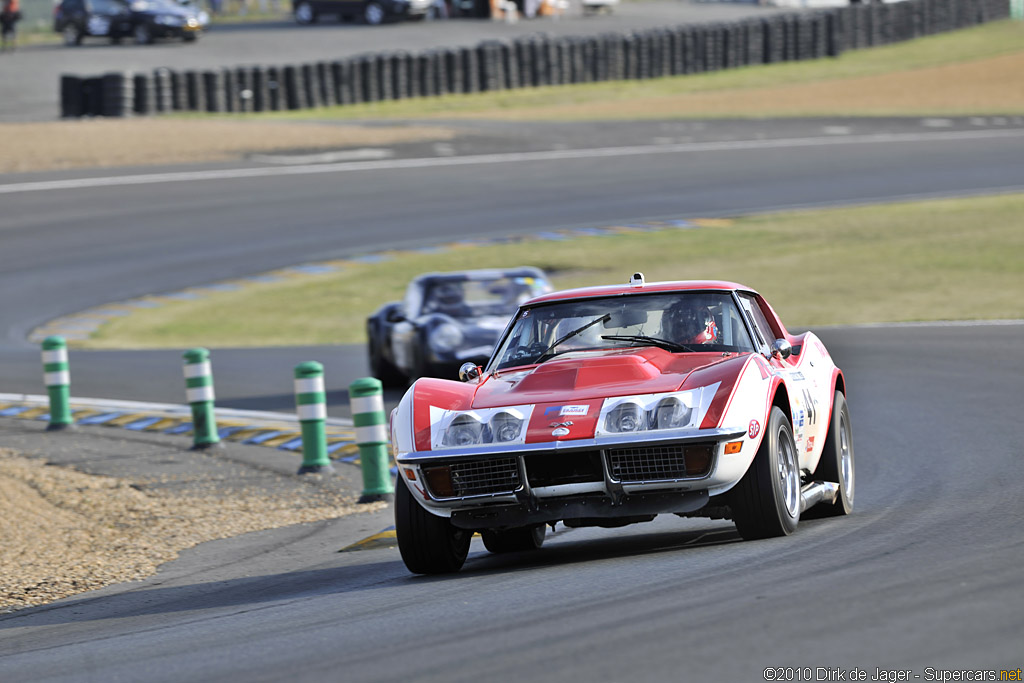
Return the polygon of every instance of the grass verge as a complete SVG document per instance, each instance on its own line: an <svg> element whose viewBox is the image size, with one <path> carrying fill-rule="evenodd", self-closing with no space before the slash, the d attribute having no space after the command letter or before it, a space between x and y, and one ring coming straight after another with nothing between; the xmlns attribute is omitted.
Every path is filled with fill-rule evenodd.
<svg viewBox="0 0 1024 683"><path fill-rule="evenodd" d="M558 288L621 282L634 270L644 271L648 281L709 278L739 281L764 293L789 327L893 321L1024 318L1024 271L1020 261L1024 240L1019 218L1024 214L1024 194L934 201L741 217L724 225L580 238L562 242L530 240L488 246L456 247L441 253L402 252L379 264L349 263L334 272L253 285L191 301L177 301L110 321L81 347L104 348L252 346L355 343L364 341L365 320L380 304L400 298L411 276L424 272L529 264L548 270Z"/></svg>
<svg viewBox="0 0 1024 683"><path fill-rule="evenodd" d="M624 81L526 89L482 94L439 97L272 114L267 116L290 119L471 118L475 119L560 120L661 119L687 117L872 116L1004 114L1024 114L1024 89L1019 87L1024 66L1024 22L1003 21L890 46L847 52L837 59L755 66L718 72L640 81Z"/></svg>

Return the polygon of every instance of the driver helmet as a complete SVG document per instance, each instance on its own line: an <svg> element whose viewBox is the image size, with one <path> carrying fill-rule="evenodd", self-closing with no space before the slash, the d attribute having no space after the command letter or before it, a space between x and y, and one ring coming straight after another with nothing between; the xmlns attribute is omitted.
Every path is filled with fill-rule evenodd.
<svg viewBox="0 0 1024 683"><path fill-rule="evenodd" d="M433 304L432 309L445 313L449 313L460 312L464 307L464 294L461 283L457 282L442 282L435 287L431 293L431 299Z"/></svg>
<svg viewBox="0 0 1024 683"><path fill-rule="evenodd" d="M686 297L674 303L664 312L662 320L662 337L670 341L685 344L710 344L718 342L719 332L715 319L706 301L690 297Z"/></svg>

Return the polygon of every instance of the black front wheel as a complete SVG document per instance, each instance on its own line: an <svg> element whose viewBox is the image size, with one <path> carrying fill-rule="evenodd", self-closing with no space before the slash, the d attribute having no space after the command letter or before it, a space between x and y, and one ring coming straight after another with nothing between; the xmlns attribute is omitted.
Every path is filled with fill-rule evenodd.
<svg viewBox="0 0 1024 683"><path fill-rule="evenodd" d="M447 518L439 517L428 512L412 498L419 493L412 492L402 476L395 485L395 523L396 535L402 559L409 571L419 574L441 574L458 572L466 560L473 532L453 526Z"/></svg>
<svg viewBox="0 0 1024 683"><path fill-rule="evenodd" d="M372 375L381 381L383 388L390 388L403 387L406 383L406 378L393 364L384 357L382 345L382 340L378 339L372 330L368 328L368 360Z"/></svg>
<svg viewBox="0 0 1024 683"><path fill-rule="evenodd" d="M789 418L778 406L773 405L760 448L748 470L738 484L730 492L730 504L737 529L744 540L750 540L789 535L796 530L800 518L801 506L801 481L795 441Z"/></svg>

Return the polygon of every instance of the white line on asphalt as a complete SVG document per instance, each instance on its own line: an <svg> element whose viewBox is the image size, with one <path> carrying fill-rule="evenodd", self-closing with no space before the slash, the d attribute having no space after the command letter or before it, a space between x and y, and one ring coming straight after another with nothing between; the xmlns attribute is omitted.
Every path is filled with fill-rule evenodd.
<svg viewBox="0 0 1024 683"><path fill-rule="evenodd" d="M388 159L394 156L393 150L382 148L363 148L351 150L344 150L311 154L295 155L274 155L256 154L249 156L250 160L255 162L287 165L316 164L351 161Z"/></svg>
<svg viewBox="0 0 1024 683"><path fill-rule="evenodd" d="M670 144L658 146L644 145L590 149L579 149L472 155L459 157L400 159L325 164L158 173L15 183L0 185L0 195L41 191L109 187L178 182L237 179L362 171L405 169L544 161L572 160L675 153L751 150L866 144L885 144L1024 137L1024 129L1002 129L900 134L880 134L853 136Z"/></svg>

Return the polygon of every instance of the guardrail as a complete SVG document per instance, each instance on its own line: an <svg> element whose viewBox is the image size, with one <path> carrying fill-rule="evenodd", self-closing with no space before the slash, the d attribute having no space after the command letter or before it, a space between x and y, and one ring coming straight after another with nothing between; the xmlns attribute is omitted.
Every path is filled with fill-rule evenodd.
<svg viewBox="0 0 1024 683"><path fill-rule="evenodd" d="M1010 17L1010 0L908 0L897 3L872 3L724 23L703 24L587 37L554 37L539 35L508 42L489 40L472 47L438 49L417 53L403 51L362 55L334 61L278 66L247 66L199 71L177 71L164 68L149 72L113 72L98 76L61 76L61 117L146 115L178 111L232 113L291 110L411 98L602 81L645 79L705 72L751 65L836 57L848 50L891 44Z"/></svg>

